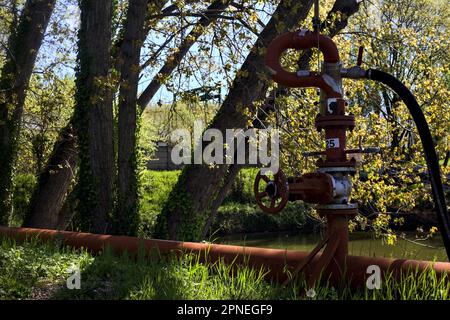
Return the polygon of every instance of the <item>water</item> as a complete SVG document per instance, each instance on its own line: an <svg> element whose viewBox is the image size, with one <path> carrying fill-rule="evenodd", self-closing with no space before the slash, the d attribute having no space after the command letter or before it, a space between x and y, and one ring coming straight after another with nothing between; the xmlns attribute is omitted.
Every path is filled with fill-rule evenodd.
<svg viewBox="0 0 450 320"><path fill-rule="evenodd" d="M410 241L399 239L395 245L388 245L381 239L375 239L371 233L367 232L355 232L350 234L349 249L349 254L354 255L374 256L390 258L403 258L421 260L426 260L447 261L447 256L440 237L438 236L422 241L414 240L414 234L407 234L406 238L417 242L421 244L411 243ZM260 233L256 234L239 234L223 237L218 242L225 244L259 247L283 249L305 251L309 251L314 248L321 238L320 234L300 234L278 233Z"/></svg>

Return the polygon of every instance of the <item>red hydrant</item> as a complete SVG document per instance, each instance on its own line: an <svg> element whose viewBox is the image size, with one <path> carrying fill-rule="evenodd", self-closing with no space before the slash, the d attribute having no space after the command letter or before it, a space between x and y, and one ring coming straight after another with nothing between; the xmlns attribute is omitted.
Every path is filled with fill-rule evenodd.
<svg viewBox="0 0 450 320"><path fill-rule="evenodd" d="M341 64L337 47L331 39L319 33L305 30L284 33L272 41L267 50L266 64L272 74L272 78L279 84L290 87L315 87L320 89L320 111L315 120L315 125L318 131L324 131L326 142L326 151L314 152L314 155L325 156L317 161L318 171L297 177L286 178L281 170L275 174L273 182L264 175L258 174L255 181L254 190L257 203L267 213L277 213L286 205L287 201L301 200L310 203L317 204L316 209L319 215L327 218L327 235L301 264L296 269L294 274L305 271L308 279L308 287L312 287L322 274L330 274L335 282L346 270L345 264L348 253L348 219L357 214L357 203L350 203L350 195L352 187L351 177L355 172L356 162L354 158L347 159L349 152L353 154L361 150L347 150L346 145L346 133L355 127L355 119L353 115L348 115L345 110L346 102L343 97L341 70ZM308 70L302 70L295 72L288 72L280 65L280 58L283 52L289 49L307 50L316 47L322 52L324 59L321 72L312 72ZM314 257L325 246L320 258L314 265L310 265ZM267 183L261 192L261 182ZM270 201L266 205L265 198Z"/></svg>

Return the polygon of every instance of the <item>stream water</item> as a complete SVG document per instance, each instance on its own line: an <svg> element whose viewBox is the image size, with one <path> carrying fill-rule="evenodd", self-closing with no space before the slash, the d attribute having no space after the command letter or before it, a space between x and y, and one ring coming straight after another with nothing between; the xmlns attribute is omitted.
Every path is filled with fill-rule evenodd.
<svg viewBox="0 0 450 320"><path fill-rule="evenodd" d="M415 241L416 243L407 240L399 239L395 245L388 245L381 239L375 239L372 233L365 232L355 232L350 234L349 251L350 255L357 255L374 256L390 258L402 258L422 260L426 260L447 261L447 256L440 237L436 236L430 239L417 241L412 234L407 234L405 238ZM300 234L278 233L260 233L256 234L239 234L227 236L221 238L217 241L224 244L242 245L256 247L274 248L305 251L309 251L314 248L321 238L320 234Z"/></svg>

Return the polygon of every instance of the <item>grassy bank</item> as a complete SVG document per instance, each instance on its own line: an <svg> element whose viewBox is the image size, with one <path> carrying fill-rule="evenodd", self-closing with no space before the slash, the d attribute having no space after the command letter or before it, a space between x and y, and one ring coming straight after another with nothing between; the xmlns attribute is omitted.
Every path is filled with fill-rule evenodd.
<svg viewBox="0 0 450 320"><path fill-rule="evenodd" d="M33 241L18 245L3 238L0 248L0 299L259 299L299 299L299 293L303 292L304 282L299 280L284 288L277 284L269 283L264 280L265 270L253 270L245 266L239 266L231 273L231 267L222 263L200 264L195 256L191 255L180 259L168 258L161 261L141 255L135 259L125 255L118 257L107 251L95 257L84 251L79 251L50 244L43 244ZM450 283L445 279L438 280L433 272L419 274L411 274L398 283L391 280L385 281L379 290L365 290L353 292L344 284L337 289L327 286L317 287L314 299L379 299L383 300L398 299L449 299ZM72 274L67 272L71 266L78 266L81 272L81 289L67 290L66 279Z"/></svg>
<svg viewBox="0 0 450 320"><path fill-rule="evenodd" d="M243 232L256 232L279 231L297 230L310 226L307 218L306 213L311 212L311 208L307 205L301 202L290 202L280 214L274 215L263 213L254 201L253 188L254 179L258 170L254 168L241 170L229 193L220 207L218 211L218 215L211 228L213 234L227 234ZM180 171L157 171L147 170L142 173L141 180L141 198L140 211L141 225L139 235L143 237L151 237L152 232L155 221L178 178Z"/></svg>

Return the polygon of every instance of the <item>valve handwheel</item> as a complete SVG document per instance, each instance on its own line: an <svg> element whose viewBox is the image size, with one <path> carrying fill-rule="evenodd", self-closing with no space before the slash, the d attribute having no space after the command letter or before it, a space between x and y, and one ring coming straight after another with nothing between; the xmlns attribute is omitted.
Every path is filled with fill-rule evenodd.
<svg viewBox="0 0 450 320"><path fill-rule="evenodd" d="M255 199L258 205L263 211L267 213L274 214L280 212L285 206L287 202L289 197L289 193L288 182L286 177L280 168L277 173L273 176L273 181L268 176L263 174L259 171L255 179L254 186ZM266 185L260 183L262 182Z"/></svg>

